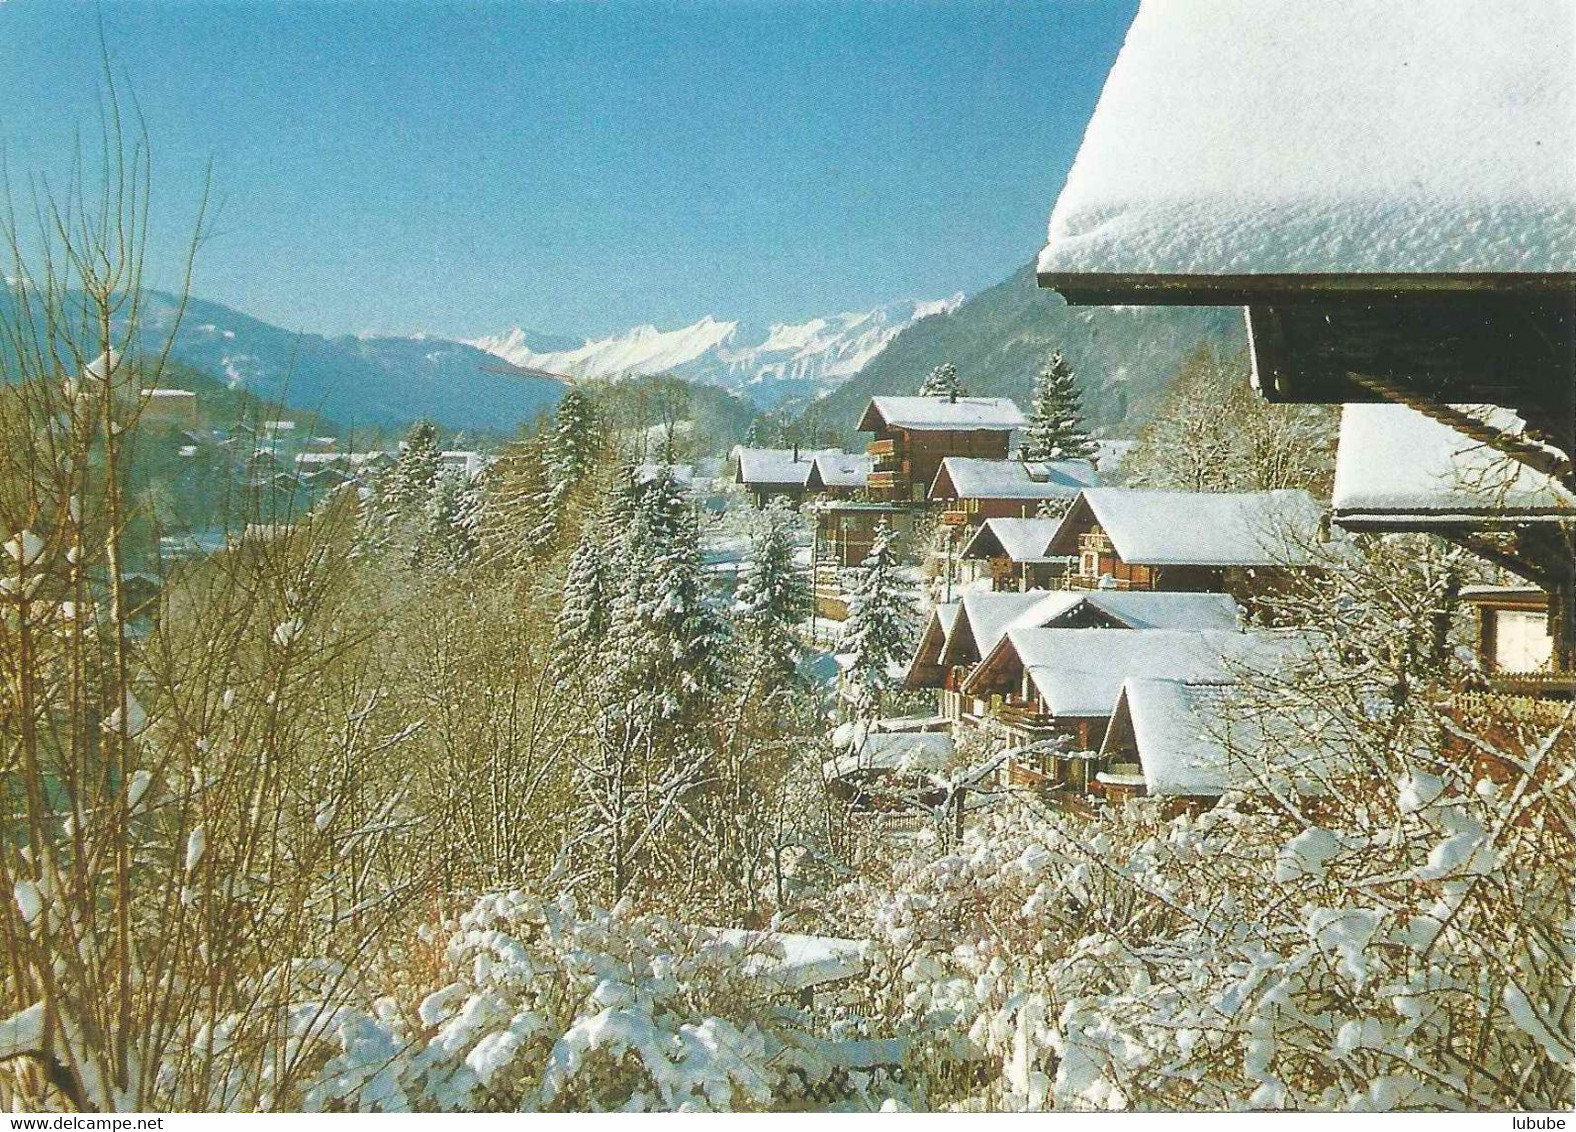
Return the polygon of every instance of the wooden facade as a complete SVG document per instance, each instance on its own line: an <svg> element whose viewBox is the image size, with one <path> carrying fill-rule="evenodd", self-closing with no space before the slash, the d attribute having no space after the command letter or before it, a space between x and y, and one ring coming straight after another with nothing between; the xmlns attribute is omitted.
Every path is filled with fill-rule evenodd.
<svg viewBox="0 0 1576 1132"><path fill-rule="evenodd" d="M881 424L867 450L876 462L869 483L872 498L892 501L924 501L943 460L952 455L1005 460L1012 430L913 430Z"/></svg>

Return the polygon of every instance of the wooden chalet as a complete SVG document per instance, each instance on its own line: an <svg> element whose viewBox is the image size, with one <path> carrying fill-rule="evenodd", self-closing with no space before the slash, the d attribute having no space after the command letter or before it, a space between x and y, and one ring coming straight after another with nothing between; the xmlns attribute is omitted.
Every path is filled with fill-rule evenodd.
<svg viewBox="0 0 1576 1132"><path fill-rule="evenodd" d="M1568 697L1576 681L1569 653L1559 654L1549 623L1551 591L1558 590L1559 576L1534 564L1557 560L1576 525L1576 493L1556 477L1532 469L1454 427L1402 404L1355 404L1344 406L1332 499L1332 521L1353 531L1417 531L1444 537L1536 584L1522 587L1472 587L1463 592L1478 606L1482 664L1496 687L1522 694ZM1522 426L1506 409L1479 406L1469 410L1477 418L1510 435Z"/></svg>
<svg viewBox="0 0 1576 1132"><path fill-rule="evenodd" d="M963 562L977 564L990 579L993 590L1002 591L1060 588L1064 577L1076 562L1074 558L1048 555L1045 551L1061 520L1057 518L990 518L983 522L963 546L960 557Z"/></svg>
<svg viewBox="0 0 1576 1132"><path fill-rule="evenodd" d="M1004 460L1008 454L1012 432L1027 423L1023 413L1010 398L951 396L877 396L870 401L857 426L858 430L875 434L866 451L876 461L868 483L871 496L880 501L915 503L924 501L944 458L951 456Z"/></svg>
<svg viewBox="0 0 1576 1132"><path fill-rule="evenodd" d="M841 454L839 449L817 450L752 448L740 445L733 448L729 458L735 483L744 487L757 507L764 507L775 498L785 498L793 502L800 502L806 497L808 481L817 456Z"/></svg>
<svg viewBox="0 0 1576 1132"><path fill-rule="evenodd" d="M955 526L974 527L989 518L1031 518L1048 506L1059 512L1083 489L1098 486L1099 479L1093 463L1086 460L1031 462L950 456L943 459L930 486L927 498L943 506L943 521Z"/></svg>
<svg viewBox="0 0 1576 1132"><path fill-rule="evenodd" d="M1554 641L1548 627L1549 593L1536 587L1509 585L1475 585L1463 587L1460 597L1474 609L1479 663L1492 689L1499 692L1542 699L1569 699L1576 695L1576 674L1554 666Z"/></svg>
<svg viewBox="0 0 1576 1132"><path fill-rule="evenodd" d="M1094 765L1093 785L1110 803L1124 804L1142 796L1159 799L1163 816L1199 812L1212 807L1227 790L1315 795L1325 792L1332 780L1363 773L1361 761L1320 712L1304 718L1244 710L1233 704L1238 689L1229 679L1188 680L1139 677L1124 681Z"/></svg>
<svg viewBox="0 0 1576 1132"><path fill-rule="evenodd" d="M1509 6L1438 0L1425 5L1369 0L1310 5L1297 0L1221 0L1202 7L1145 0L1109 77L1052 218L1037 277L1074 304L1242 305L1246 314L1255 386L1270 401L1402 404L1571 489L1576 484L1576 230L1576 13L1567 0L1529 0ZM1576 547L1567 523L1507 533L1498 515L1463 512L1445 535L1467 543L1548 593L1555 667L1568 671L1576 658ZM1375 511L1367 530L1416 529ZM1494 421L1463 407L1491 404L1509 412Z"/></svg>
<svg viewBox="0 0 1576 1132"><path fill-rule="evenodd" d="M1049 753L1041 766L1032 769L1044 778L1032 784L1081 794L1097 788L1095 764L1124 682L1137 677L1200 682L1222 682L1240 667L1274 666L1302 643L1296 636L1279 632L1214 630L1138 629L1129 630L1010 627L962 684L962 695L988 701L990 714L1014 736L1029 743L1050 738L1065 739L1067 750ZM1018 781L1032 777L1019 768Z"/></svg>
<svg viewBox="0 0 1576 1132"><path fill-rule="evenodd" d="M875 459L867 454L838 452L818 454L813 461L806 480L805 490L808 495L831 500L850 500L859 498L867 492L869 479L874 467Z"/></svg>
<svg viewBox="0 0 1576 1132"><path fill-rule="evenodd" d="M1235 602L1226 594L1195 594L1044 591L1016 592L975 591L963 594L959 601L937 606L922 633L904 682L911 689L937 689L940 714L956 723L979 722L991 714L989 699L964 695L963 688L981 660L993 650L1010 628L1054 628L1164 629L1198 631L1230 631L1239 627L1241 612Z"/></svg>
<svg viewBox="0 0 1576 1132"><path fill-rule="evenodd" d="M1304 491L1293 490L1253 493L1205 493L1098 488L1081 492L1045 547L1047 556L1076 556L1076 565L1064 578L1069 588L1233 593L1245 598L1272 581L1276 572L1307 565L1307 545L1317 538L1322 510Z"/></svg>

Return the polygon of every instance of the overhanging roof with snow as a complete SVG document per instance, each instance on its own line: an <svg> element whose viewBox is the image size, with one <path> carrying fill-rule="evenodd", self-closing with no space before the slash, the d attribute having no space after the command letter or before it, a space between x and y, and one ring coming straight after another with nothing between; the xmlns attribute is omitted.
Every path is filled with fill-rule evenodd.
<svg viewBox="0 0 1576 1132"><path fill-rule="evenodd" d="M1046 554L1046 547L1061 522L1057 519L1019 518L1008 517L986 519L961 551L961 558L970 560L1005 557L1016 563L1027 564L1060 561Z"/></svg>
<svg viewBox="0 0 1576 1132"><path fill-rule="evenodd" d="M1294 489L1249 493L1214 493L1097 488L1081 492L1051 538L1046 553L1056 556L1080 553L1079 536L1096 523L1110 540L1117 555L1126 563L1153 566L1237 566L1306 565L1308 545L1316 538L1322 510L1306 492Z"/></svg>
<svg viewBox="0 0 1576 1132"><path fill-rule="evenodd" d="M943 460L929 489L929 497L934 500L973 499L1006 500L1033 500L1071 497L1084 488L1095 486L1100 482L1094 465L1088 460L1072 460L1032 462L951 456Z"/></svg>
<svg viewBox="0 0 1576 1132"><path fill-rule="evenodd" d="M1408 406L1392 404L1350 404L1343 409L1332 499L1334 522L1353 529L1402 530L1438 530L1463 527L1513 527L1528 523L1576 523L1576 495L1555 479ZM1458 410L1507 435L1521 435L1524 423L1511 412L1492 406L1457 406Z"/></svg>
<svg viewBox="0 0 1576 1132"><path fill-rule="evenodd" d="M748 485L795 487L805 487L816 458L822 455L840 454L840 450L800 451L789 449L750 448L739 446L732 452L737 461L736 482Z"/></svg>
<svg viewBox="0 0 1576 1132"><path fill-rule="evenodd" d="M836 452L816 456L806 482L808 490L822 490L832 488L858 488L866 486L870 474L874 467L874 459L868 455Z"/></svg>
<svg viewBox="0 0 1576 1132"><path fill-rule="evenodd" d="M1138 629L1122 631L1103 629L1010 628L964 686L966 693L1005 673L1027 672L1047 711L1059 718L1110 718L1124 680L1143 677L1201 682L1226 680L1247 670L1272 670L1304 642L1294 635L1280 632L1184 631L1165 629Z"/></svg>
<svg viewBox="0 0 1576 1132"><path fill-rule="evenodd" d="M857 427L859 431L876 432L886 429L900 429L908 431L970 431L1009 432L1026 424L1026 417L1012 399L1000 397L964 397L878 396L873 398L862 415Z"/></svg>
<svg viewBox="0 0 1576 1132"><path fill-rule="evenodd" d="M1431 0L1427 4L1374 0L1144 0L1111 72L1055 208L1038 265L1039 282L1081 302L1249 302L1294 293L1469 291L1564 292L1576 283L1576 9L1566 0Z"/></svg>

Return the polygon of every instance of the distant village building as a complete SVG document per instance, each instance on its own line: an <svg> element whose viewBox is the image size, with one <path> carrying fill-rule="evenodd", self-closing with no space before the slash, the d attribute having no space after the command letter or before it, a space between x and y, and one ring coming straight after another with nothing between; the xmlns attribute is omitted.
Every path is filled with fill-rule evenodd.
<svg viewBox="0 0 1576 1132"><path fill-rule="evenodd" d="M817 456L842 454L840 449L818 450L752 448L740 445L733 448L729 458L735 483L744 487L757 507L763 507L774 499L784 498L796 503L805 498L809 478Z"/></svg>
<svg viewBox="0 0 1576 1132"><path fill-rule="evenodd" d="M142 401L138 419L140 424L183 429L196 429L199 423L197 396L194 391L170 388L150 388L141 390Z"/></svg>
<svg viewBox="0 0 1576 1132"><path fill-rule="evenodd" d="M1204 6L1145 2L1113 67L1053 214L1037 277L1072 303L1242 305L1248 324L1254 384L1269 401L1403 405L1568 488L1576 485L1576 223L1571 172L1576 166L1574 31L1568 0L1485 6L1465 0L1364 7L1360 26L1351 9L1283 0L1224 0ZM1576 668L1576 540L1563 520L1518 543L1512 561L1484 555L1548 592L1554 669ZM1447 536L1492 550L1482 535L1505 529L1492 507L1461 512ZM1411 515L1387 505L1365 510L1367 530L1418 530ZM1363 66L1326 64L1350 58L1354 38L1362 41ZM1497 405L1507 412L1486 420L1472 405ZM1385 446L1372 453L1377 462L1406 454Z"/></svg>
<svg viewBox="0 0 1576 1132"><path fill-rule="evenodd" d="M1273 580L1278 571L1308 565L1308 548L1318 537L1322 510L1307 493L1297 490L1251 493L1206 493L1098 488L1081 492L1045 548L1049 556L1077 556L1077 566L1065 579L1071 588L1229 592L1245 598Z"/></svg>
<svg viewBox="0 0 1576 1132"><path fill-rule="evenodd" d="M876 461L868 481L871 494L878 500L892 502L921 502L925 499L943 460L951 455L1001 460L1007 458L1012 432L1027 423L1023 413L1010 398L950 396L877 396L870 401L856 428L875 435L866 450Z"/></svg>

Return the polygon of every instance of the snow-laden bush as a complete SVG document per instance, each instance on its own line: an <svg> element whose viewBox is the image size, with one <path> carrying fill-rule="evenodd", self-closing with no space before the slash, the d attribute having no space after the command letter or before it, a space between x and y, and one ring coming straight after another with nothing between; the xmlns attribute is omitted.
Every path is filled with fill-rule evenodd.
<svg viewBox="0 0 1576 1132"><path fill-rule="evenodd" d="M809 1013L790 1004L794 996L768 973L782 954L769 943L743 944L708 930L687 928L660 917L634 915L627 906L583 912L567 897L552 902L517 891L484 896L459 918L435 958L436 986L411 989L405 1012L386 997L361 1008L314 1013L309 1003L300 1008L302 1017L314 1017L318 1071L299 1101L304 1108L400 1111L527 1110L741 1111L822 1107L829 1103L875 1107L890 1098L889 1080L870 1064L869 1048L815 1035Z"/></svg>
<svg viewBox="0 0 1576 1132"><path fill-rule="evenodd" d="M1409 778L1389 787L1388 822L1370 828L1305 826L1238 797L1201 816L1164 821L1131 809L1092 822L1055 815L1001 821L971 833L961 852L930 862L909 862L875 912L871 1009L915 1026L948 1027L991 1058L988 1102L1005 1108L1305 1108L1329 1110L1551 1108L1567 1104L1572 1089L1572 908L1567 873L1549 862L1570 859L1569 769L1503 789L1485 781L1469 792Z"/></svg>

